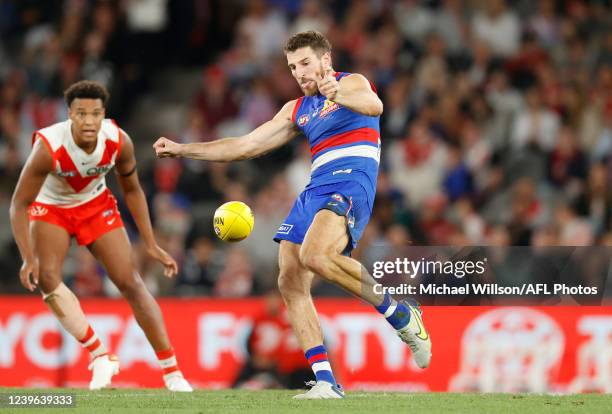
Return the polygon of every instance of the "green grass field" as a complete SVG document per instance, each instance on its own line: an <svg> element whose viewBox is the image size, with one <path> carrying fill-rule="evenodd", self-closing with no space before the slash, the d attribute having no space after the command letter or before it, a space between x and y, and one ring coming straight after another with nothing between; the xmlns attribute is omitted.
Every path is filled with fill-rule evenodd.
<svg viewBox="0 0 612 414"><path fill-rule="evenodd" d="M59 409L55 408L0 408L0 412L29 413L115 413L308 413L316 414L321 413L420 413L424 414L437 413L485 413L489 414L498 413L586 413L591 414L612 412L612 395L591 394L558 396L544 395L422 393L418 394L400 393L383 393L349 392L345 400L297 401L290 398L296 391L278 391L274 390L258 391L227 390L219 391L197 391L191 394L173 394L165 390L135 389L115 389L93 392L85 390L65 389L42 390L37 389L0 388L0 392L5 402L7 394L65 392L76 395L76 407Z"/></svg>

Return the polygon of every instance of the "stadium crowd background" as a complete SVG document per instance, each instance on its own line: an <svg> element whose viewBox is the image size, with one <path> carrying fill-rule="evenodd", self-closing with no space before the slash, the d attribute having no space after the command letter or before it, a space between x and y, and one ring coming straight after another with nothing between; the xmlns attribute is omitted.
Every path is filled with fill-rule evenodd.
<svg viewBox="0 0 612 414"><path fill-rule="evenodd" d="M390 255L405 243L445 245L612 245L612 9L609 1L398 0L293 0L185 0L177 1L155 0L0 0L0 293L25 293L18 281L19 256L10 231L7 207L20 170L28 154L32 131L67 118L61 91L73 82L85 78L103 82L113 94L106 113L117 120L136 142L140 176L148 198L159 240L178 259L181 270L177 280L164 279L160 267L144 257L133 223L124 215L146 282L155 295L203 295L237 297L263 294L276 288L277 247L271 238L309 177L310 152L303 138L261 159L227 165L171 159L155 160L151 145L161 135L185 142L205 141L247 132L273 116L283 103L301 94L286 65L282 47L289 34L313 28L326 34L332 43L335 69L363 74L375 84L385 106L382 120L382 163L373 218L355 255L367 264ZM242 199L255 211L256 229L246 242L230 245L214 240L211 215L220 202ZM78 296L118 295L85 248L73 248L65 266L66 280ZM314 288L317 294L339 294L338 290L322 284Z"/></svg>

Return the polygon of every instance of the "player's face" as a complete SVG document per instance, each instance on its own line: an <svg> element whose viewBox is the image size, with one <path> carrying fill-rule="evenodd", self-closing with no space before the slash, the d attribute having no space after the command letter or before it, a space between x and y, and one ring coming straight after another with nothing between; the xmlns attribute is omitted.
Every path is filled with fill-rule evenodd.
<svg viewBox="0 0 612 414"><path fill-rule="evenodd" d="M315 95L318 91L316 79L320 79L326 68L330 68L330 56L329 52L324 53L320 58L311 47L304 47L292 52L287 52L287 61L292 74L305 95L310 96Z"/></svg>
<svg viewBox="0 0 612 414"><path fill-rule="evenodd" d="M72 101L69 110L69 117L72 122L72 132L75 139L86 145L96 143L98 134L100 130L102 121L105 116L105 109L100 99L77 98Z"/></svg>

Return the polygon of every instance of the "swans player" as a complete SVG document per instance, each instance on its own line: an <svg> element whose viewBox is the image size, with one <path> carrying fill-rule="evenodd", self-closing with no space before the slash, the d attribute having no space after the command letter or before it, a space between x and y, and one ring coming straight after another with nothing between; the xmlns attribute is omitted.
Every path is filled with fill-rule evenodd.
<svg viewBox="0 0 612 414"><path fill-rule="evenodd" d="M134 265L134 259L115 199L106 186L105 175L114 168L125 197L126 203L151 256L163 265L165 275L172 278L178 270L175 260L157 244L153 234L146 200L138 179L133 144L128 135L112 121L105 118L105 104L109 95L102 85L90 81L79 81L65 90L65 99L69 109L69 119L33 133L33 148L22 171L13 195L10 210L11 225L23 262L20 272L20 280L24 287L31 291L39 288L46 303L65 329L89 351L91 358L89 369L93 371L89 389L100 389L110 385L112 376L119 372L119 361L108 350L87 321L76 296L62 281L62 266L73 236L80 245L85 245L105 268L108 275L129 303L139 324L155 351L164 374L163 378L167 388L172 391L192 391L179 368L165 328L160 308L145 286Z"/></svg>

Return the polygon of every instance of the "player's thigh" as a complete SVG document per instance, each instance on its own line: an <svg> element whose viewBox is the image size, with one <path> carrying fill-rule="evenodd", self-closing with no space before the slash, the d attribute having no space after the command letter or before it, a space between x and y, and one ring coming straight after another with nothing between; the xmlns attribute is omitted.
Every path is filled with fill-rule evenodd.
<svg viewBox="0 0 612 414"><path fill-rule="evenodd" d="M87 246L90 251L98 261L102 264L113 283L122 291L127 288L140 281L140 278L136 271L135 261L129 240L124 228L122 227L110 231L101 236L92 243Z"/></svg>
<svg viewBox="0 0 612 414"><path fill-rule="evenodd" d="M69 249L71 237L65 229L57 225L38 220L35 220L30 222L30 229L34 251L39 263L39 286L44 293L49 293L55 289L62 281L62 269L65 257Z"/></svg>
<svg viewBox="0 0 612 414"><path fill-rule="evenodd" d="M307 258L320 254L337 253L342 253L346 247L349 241L349 236L347 228L347 218L327 209L321 209L316 214L306 234L300 253L301 263L305 263Z"/></svg>
<svg viewBox="0 0 612 414"><path fill-rule="evenodd" d="M305 294L309 292L311 287L314 274L301 264L299 256L301 245L285 240L280 241L279 256L279 289L284 296L291 293L298 293Z"/></svg>

